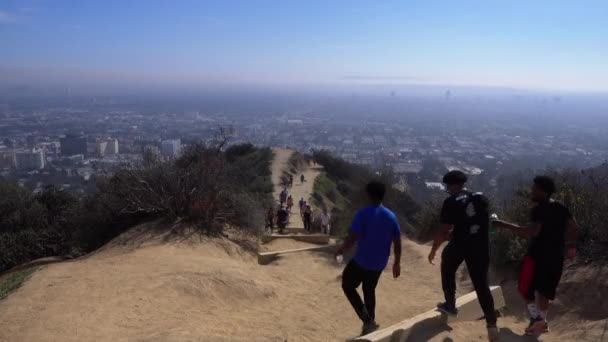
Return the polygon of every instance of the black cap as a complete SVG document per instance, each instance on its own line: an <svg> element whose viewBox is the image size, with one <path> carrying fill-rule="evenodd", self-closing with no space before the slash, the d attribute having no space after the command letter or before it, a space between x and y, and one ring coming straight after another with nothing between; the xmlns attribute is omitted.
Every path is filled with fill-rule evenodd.
<svg viewBox="0 0 608 342"><path fill-rule="evenodd" d="M452 170L445 174L442 180L443 183L448 185L453 184L462 184L466 183L468 179L466 175L466 174L461 171L457 170Z"/></svg>

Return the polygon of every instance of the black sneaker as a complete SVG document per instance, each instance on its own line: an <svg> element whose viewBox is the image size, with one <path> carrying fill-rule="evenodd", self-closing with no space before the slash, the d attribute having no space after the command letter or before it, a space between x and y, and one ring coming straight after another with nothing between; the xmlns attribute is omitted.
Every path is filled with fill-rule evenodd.
<svg viewBox="0 0 608 342"><path fill-rule="evenodd" d="M363 336L371 333L375 331L379 328L379 325L373 320L363 324L362 329L361 336Z"/></svg>
<svg viewBox="0 0 608 342"><path fill-rule="evenodd" d="M447 304L446 302L442 303L437 304L437 310L446 314L450 316L454 316L455 318L458 314L458 310L455 307L455 306Z"/></svg>
<svg viewBox="0 0 608 342"><path fill-rule="evenodd" d="M539 317L535 317L537 318L531 318L528 326L525 331L526 336L539 336L540 334L547 333L549 329L548 330L548 325L546 321Z"/></svg>

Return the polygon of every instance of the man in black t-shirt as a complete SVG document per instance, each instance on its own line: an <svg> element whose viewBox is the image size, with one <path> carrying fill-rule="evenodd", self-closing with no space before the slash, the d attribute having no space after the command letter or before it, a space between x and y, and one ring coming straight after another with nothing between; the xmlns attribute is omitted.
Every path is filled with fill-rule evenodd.
<svg viewBox="0 0 608 342"><path fill-rule="evenodd" d="M283 205L281 205L277 213L277 225L279 229L279 233L282 234L284 233L284 229L285 229L288 223L288 219L289 215L287 210L286 209Z"/></svg>
<svg viewBox="0 0 608 342"><path fill-rule="evenodd" d="M449 315L457 315L458 311L456 307L456 272L460 265L465 262L472 282L485 317L490 341L495 341L498 337L497 321L493 298L488 285L489 255L489 204L487 198L480 193L471 193L464 188L467 178L463 172L454 170L447 173L443 179L450 196L444 201L440 216L441 225L428 258L432 265L437 250L445 240L450 240L448 244L443 250L441 262L441 273L445 302L438 304L437 309Z"/></svg>
<svg viewBox="0 0 608 342"><path fill-rule="evenodd" d="M578 225L569 210L562 204L550 198L556 189L554 181L550 177L544 176L537 176L534 180L531 193L531 200L536 204L531 211L531 224L527 227L522 227L502 221L494 221L496 227L508 229L520 236L530 238L529 248L523 262L519 280L519 291L526 302L530 318L530 322L525 334L535 336L548 331L547 316L549 301L553 300L561 277L565 258L573 258L576 254L576 236Z"/></svg>

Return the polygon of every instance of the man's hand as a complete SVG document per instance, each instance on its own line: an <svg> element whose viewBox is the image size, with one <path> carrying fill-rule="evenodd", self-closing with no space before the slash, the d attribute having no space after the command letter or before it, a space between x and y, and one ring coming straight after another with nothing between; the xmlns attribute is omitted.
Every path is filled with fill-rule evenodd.
<svg viewBox="0 0 608 342"><path fill-rule="evenodd" d="M430 264L435 265L434 261L436 253L436 251L433 247L430 252L428 256L428 260Z"/></svg>
<svg viewBox="0 0 608 342"><path fill-rule="evenodd" d="M398 278L400 276L401 272L401 268L399 263L395 263L393 266L393 276L394 278Z"/></svg>
<svg viewBox="0 0 608 342"><path fill-rule="evenodd" d="M336 257L340 255L343 255L344 254L344 250L341 246L340 248L338 248L334 254L334 257Z"/></svg>

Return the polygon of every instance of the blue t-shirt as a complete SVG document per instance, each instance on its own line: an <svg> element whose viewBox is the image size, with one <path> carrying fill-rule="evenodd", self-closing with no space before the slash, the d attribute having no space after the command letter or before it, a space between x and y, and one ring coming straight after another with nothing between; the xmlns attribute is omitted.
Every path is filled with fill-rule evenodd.
<svg viewBox="0 0 608 342"><path fill-rule="evenodd" d="M388 262L392 240L400 237L400 229L398 221L394 213L383 206L371 206L359 210L354 219L351 226L350 231L358 236L356 253L353 260L362 268L371 271L379 271L384 270Z"/></svg>

